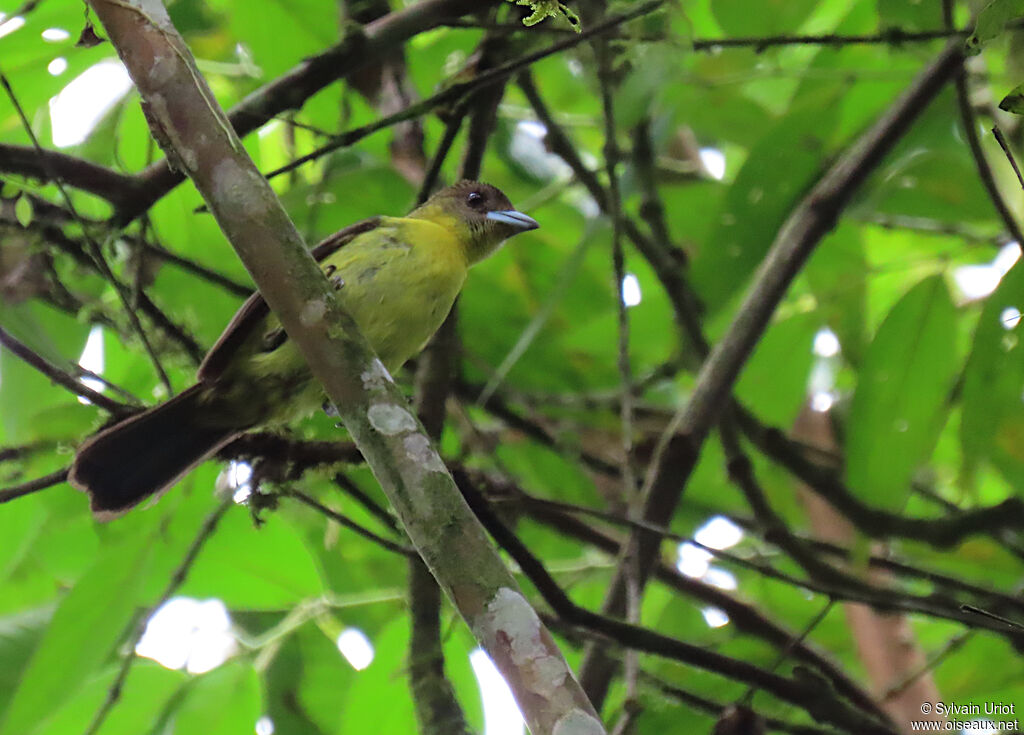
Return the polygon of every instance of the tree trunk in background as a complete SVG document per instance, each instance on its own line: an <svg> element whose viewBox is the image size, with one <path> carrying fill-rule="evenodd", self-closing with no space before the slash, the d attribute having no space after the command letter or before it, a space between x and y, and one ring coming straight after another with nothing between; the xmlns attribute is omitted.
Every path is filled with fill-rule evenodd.
<svg viewBox="0 0 1024 735"><path fill-rule="evenodd" d="M843 609L857 648L858 656L867 673L869 689L879 698L882 707L905 732L910 732L910 721L915 720L945 721L943 717L932 710L927 716L920 711L923 702L935 703L940 696L930 671L923 671L926 661L905 615L880 613L863 604L843 603ZM822 498L801 484L799 488L799 496L807 511L814 537L849 548L858 540L856 532L852 525ZM839 452L829 413L814 411L807 401L793 425L792 438L830 453ZM873 569L863 572L874 585L890 584L887 573L881 570Z"/></svg>

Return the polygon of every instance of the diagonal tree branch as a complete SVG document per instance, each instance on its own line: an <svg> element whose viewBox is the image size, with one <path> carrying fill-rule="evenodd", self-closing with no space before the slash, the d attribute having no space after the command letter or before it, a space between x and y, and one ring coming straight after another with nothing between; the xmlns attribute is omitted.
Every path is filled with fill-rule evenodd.
<svg viewBox="0 0 1024 735"><path fill-rule="evenodd" d="M21 484L0 489L0 504L2 504L47 488L63 483L67 478L69 468L65 467L52 473Z"/></svg>
<svg viewBox="0 0 1024 735"><path fill-rule="evenodd" d="M809 192L784 223L737 311L737 315L726 334L714 348L702 367L692 395L673 423L699 447L726 404L726 399L743 366L767 326L776 307L814 249L831 230L858 188L956 72L962 60L961 44L953 42L925 68L911 85L877 121L861 135Z"/></svg>
<svg viewBox="0 0 1024 735"><path fill-rule="evenodd" d="M92 403L108 411L115 416L125 416L138 410L138 408L116 401L82 383L72 375L53 365L40 355L11 335L4 329L0 327L0 344L8 349L13 354L58 384L76 395L86 398Z"/></svg>
<svg viewBox="0 0 1024 735"><path fill-rule="evenodd" d="M0 171L49 182L54 174L67 185L96 195L106 200L116 208L124 206L132 199L137 182L136 178L93 163L81 158L56 151L12 144L0 143Z"/></svg>

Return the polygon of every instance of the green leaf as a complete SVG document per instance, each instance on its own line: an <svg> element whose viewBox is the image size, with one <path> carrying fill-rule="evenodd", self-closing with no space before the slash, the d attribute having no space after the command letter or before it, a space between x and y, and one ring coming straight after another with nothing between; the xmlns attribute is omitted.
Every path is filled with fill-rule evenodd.
<svg viewBox="0 0 1024 735"><path fill-rule="evenodd" d="M865 319L867 296L866 282L868 270L860 228L854 224L844 223L828 236L812 255L805 268L805 273L823 323L833 330L839 338L845 358L855 366L859 365L866 342Z"/></svg>
<svg viewBox="0 0 1024 735"><path fill-rule="evenodd" d="M0 370L5 386L18 386L18 390L0 389L0 439L10 443L27 443L45 434L50 428L36 418L41 413L57 406L65 408L72 403L78 405L75 398L62 388L56 388L49 379L7 350L0 351ZM77 357L86 341L89 327L42 303L5 304L0 298L0 324L31 349L49 361L62 367L68 364L70 355Z"/></svg>
<svg viewBox="0 0 1024 735"><path fill-rule="evenodd" d="M788 425L796 418L807 392L807 381L813 358L812 349L814 335L822 325L818 315L812 312L797 315L772 323L760 341L737 383L735 394L763 420L771 424Z"/></svg>
<svg viewBox="0 0 1024 735"><path fill-rule="evenodd" d="M965 368L963 380L961 438L967 474L973 474L979 462L989 460L1018 488L1024 478L1024 347L1021 343L1020 311L1024 311L1024 265L1019 261L1002 279L999 286L986 300L975 334L972 349Z"/></svg>
<svg viewBox="0 0 1024 735"><path fill-rule="evenodd" d="M556 0L509 0L517 5L530 7L532 13L523 20L523 24L529 27L537 24L549 17L555 18L564 17L571 26L577 33L581 31L581 24L577 15L565 4Z"/></svg>
<svg viewBox="0 0 1024 735"><path fill-rule="evenodd" d="M895 305L879 328L865 355L851 407L847 438L847 475L850 485L863 501L889 509L900 509L910 492L910 482L915 471L929 457L948 412L950 392L958 365L955 341L956 313L942 276L932 276L917 284Z"/></svg>
<svg viewBox="0 0 1024 735"><path fill-rule="evenodd" d="M341 732L336 727L345 714L345 709L339 705L349 690L353 681L360 673L355 671L340 654L334 641L329 639L315 625L306 625L293 637L301 653L302 668L301 677L295 684L296 698L285 701L291 706L297 706L303 714L316 724L323 733Z"/></svg>
<svg viewBox="0 0 1024 735"><path fill-rule="evenodd" d="M300 636L306 631L298 631L280 642L279 647L268 669L263 672L262 681L265 700L265 711L274 723L276 732L293 732L311 735L323 735L323 730L317 726L311 713L302 701L303 694L308 695L309 685L304 680L307 671L313 668L313 664L303 652L300 646ZM337 677L331 677L332 690L335 696L344 689L346 683ZM328 654L335 660L340 657L336 648L331 645ZM305 630L312 630L311 624Z"/></svg>
<svg viewBox="0 0 1024 735"><path fill-rule="evenodd" d="M681 70L685 68L687 53L684 49L671 46L651 44L637 47L631 53L630 70L625 80L615 90L615 115L616 123L620 129L629 129L661 107L663 96L676 86L666 81L679 77Z"/></svg>
<svg viewBox="0 0 1024 735"><path fill-rule="evenodd" d="M168 700L181 689L185 674L167 669L150 661L138 660L133 666L123 687L122 696L113 712L108 716L99 730L97 735L136 735L153 731L153 723L157 721ZM84 731L84 724L90 722L108 695L117 675L119 665L109 667L100 675L89 680L78 694L57 710L37 735L60 735Z"/></svg>
<svg viewBox="0 0 1024 735"><path fill-rule="evenodd" d="M218 597L230 608L253 609L279 609L323 593L323 584L317 563L301 535L279 514L271 515L260 528L254 528L248 515L244 513L229 513L222 520L215 535L208 541L180 593L195 597Z"/></svg>
<svg viewBox="0 0 1024 735"><path fill-rule="evenodd" d="M2 735L31 735L59 705L74 695L109 655L125 630L137 607L136 595L149 565L151 541L147 533L138 533L107 551L79 581L58 607L18 686L0 729Z"/></svg>
<svg viewBox="0 0 1024 735"><path fill-rule="evenodd" d="M1024 115L1024 83L1016 87L999 102L999 109L1018 115Z"/></svg>
<svg viewBox="0 0 1024 735"><path fill-rule="evenodd" d="M227 663L195 680L173 717L171 732L177 735L193 735L197 733L216 733L220 735L252 735L256 722L263 713L260 683L256 671L249 662L236 660Z"/></svg>
<svg viewBox="0 0 1024 735"><path fill-rule="evenodd" d="M345 694L341 707L342 717L337 733L364 732L408 733L417 731L412 700L408 684L407 663L409 630L405 621L397 621L372 639L374 658L367 668L359 672Z"/></svg>
<svg viewBox="0 0 1024 735"><path fill-rule="evenodd" d="M752 12L751 4L745 0L713 0L711 4L713 13L727 35L742 36L768 36L776 34L796 32L818 4L817 0L764 0L757 4L756 12Z"/></svg>
<svg viewBox="0 0 1024 735"><path fill-rule="evenodd" d="M27 228L31 223L33 219L33 205L31 200L27 196L23 195L15 201L15 216L17 220L22 226Z"/></svg>
<svg viewBox="0 0 1024 735"><path fill-rule="evenodd" d="M251 51L253 60L266 78L273 78L298 63L305 57L318 53L339 40L339 17L337 5L327 0L271 0L261 3L257 13L247 1L226 0L219 4L224 11L232 33Z"/></svg>
<svg viewBox="0 0 1024 735"><path fill-rule="evenodd" d="M942 21L942 2L916 2L905 0L877 0L877 9L880 28L885 29L892 28L902 30L931 30L941 27Z"/></svg>
<svg viewBox="0 0 1024 735"><path fill-rule="evenodd" d="M872 176L872 183L858 208L871 206L878 213L898 217L921 217L959 225L969 222L991 220L992 204L978 178L976 165L953 122L942 108L954 105L952 93L940 95L935 103L926 111L901 143L890 153L882 167Z"/></svg>
<svg viewBox="0 0 1024 735"><path fill-rule="evenodd" d="M1024 14L1024 0L992 0L982 9L978 15L974 31L965 42L965 54L976 55L992 40L1002 33L1008 22Z"/></svg>
<svg viewBox="0 0 1024 735"><path fill-rule="evenodd" d="M0 619L0 716L1 718L17 687L25 666L29 660L49 622L53 613L53 607L47 607L35 609Z"/></svg>
<svg viewBox="0 0 1024 735"><path fill-rule="evenodd" d="M837 109L831 94L827 99L810 100L775 123L756 144L728 191L716 221L717 228L692 264L693 283L699 290L709 310L714 311L722 306L742 287L767 252L776 234L795 204L817 177L823 166L831 133L837 121Z"/></svg>
<svg viewBox="0 0 1024 735"><path fill-rule="evenodd" d="M0 545L0 583L4 582L30 550L37 539L44 522L44 515L38 504L26 503L13 503L6 506L0 514L0 538L4 538L4 543Z"/></svg>

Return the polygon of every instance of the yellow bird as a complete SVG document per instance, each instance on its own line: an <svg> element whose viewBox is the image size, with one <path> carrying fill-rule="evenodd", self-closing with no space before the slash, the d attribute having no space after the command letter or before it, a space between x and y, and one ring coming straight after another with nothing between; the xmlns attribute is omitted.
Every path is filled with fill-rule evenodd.
<svg viewBox="0 0 1024 735"><path fill-rule="evenodd" d="M239 309L199 368L197 383L172 399L97 433L80 445L69 475L69 483L89 494L93 511L99 518L112 517L171 486L192 469L238 435L257 426L286 423L308 415L323 403L324 392L258 292ZM440 191L405 217L375 217L347 227L318 244L313 253L336 288L338 296L386 367L393 372L419 351L445 319L465 281L469 267L490 255L508 237L539 226L535 220L513 208L507 197L494 186L464 180Z"/></svg>

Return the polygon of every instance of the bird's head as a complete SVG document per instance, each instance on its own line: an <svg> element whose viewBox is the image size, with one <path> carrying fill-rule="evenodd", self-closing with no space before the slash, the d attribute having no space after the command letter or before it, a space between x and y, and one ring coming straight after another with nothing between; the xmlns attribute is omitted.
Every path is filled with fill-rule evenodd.
<svg viewBox="0 0 1024 735"><path fill-rule="evenodd" d="M409 216L436 220L450 220L446 223L454 227L464 242L469 263L474 263L486 258L505 240L521 232L538 228L539 224L532 218L516 210L503 192L491 185L473 181L464 180L439 191Z"/></svg>

